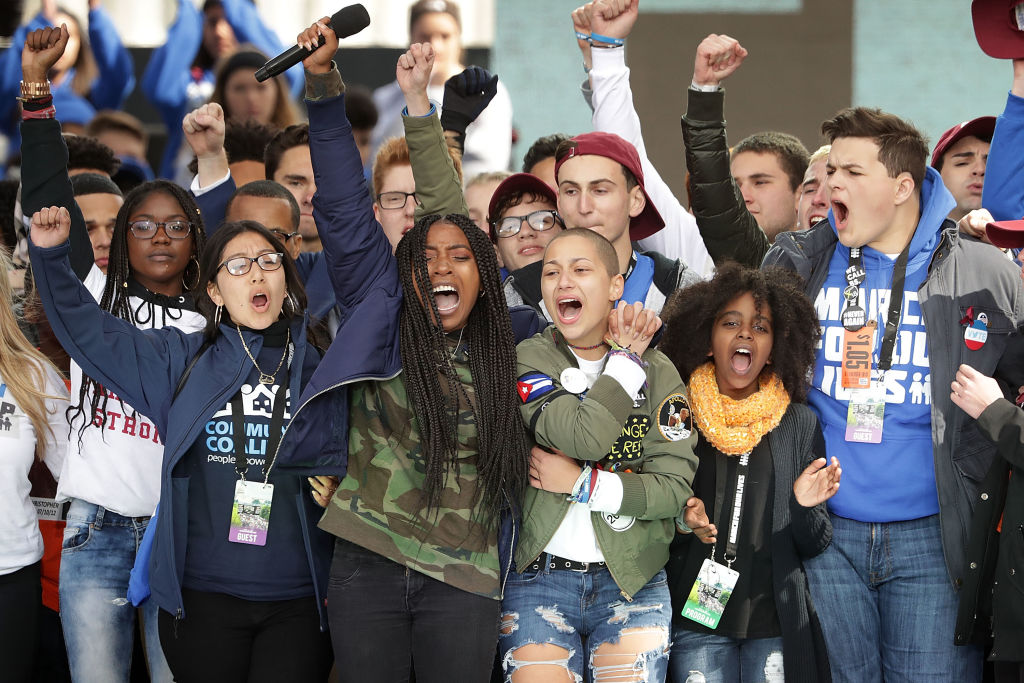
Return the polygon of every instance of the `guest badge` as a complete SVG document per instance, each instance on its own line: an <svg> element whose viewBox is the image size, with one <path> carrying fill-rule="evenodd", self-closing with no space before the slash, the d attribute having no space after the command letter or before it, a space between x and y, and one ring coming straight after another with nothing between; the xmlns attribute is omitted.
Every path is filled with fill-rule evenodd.
<svg viewBox="0 0 1024 683"><path fill-rule="evenodd" d="M878 380L872 387L850 391L845 439L849 442L870 443L881 443L886 393L884 378L880 376Z"/></svg>
<svg viewBox="0 0 1024 683"><path fill-rule="evenodd" d="M274 485L257 481L240 480L236 481L229 533L229 541L239 543L263 546L266 544Z"/></svg>

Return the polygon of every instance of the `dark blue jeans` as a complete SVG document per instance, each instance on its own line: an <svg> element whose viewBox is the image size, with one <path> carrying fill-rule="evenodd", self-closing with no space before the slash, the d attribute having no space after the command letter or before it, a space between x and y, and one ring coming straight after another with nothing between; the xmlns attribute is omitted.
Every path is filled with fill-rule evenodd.
<svg viewBox="0 0 1024 683"><path fill-rule="evenodd" d="M953 643L958 597L951 584L944 559L938 515L904 522L864 523L832 515L833 541L823 554L804 562L812 597L825 634L834 681L854 683L899 683L948 682L969 683L981 680L981 651L975 647L957 647Z"/></svg>
<svg viewBox="0 0 1024 683"><path fill-rule="evenodd" d="M496 649L499 601L464 591L405 567L348 541L337 539L335 547L328 590L328 613L337 671L341 682L408 683L412 670L418 683L449 683L453 681L489 681Z"/></svg>

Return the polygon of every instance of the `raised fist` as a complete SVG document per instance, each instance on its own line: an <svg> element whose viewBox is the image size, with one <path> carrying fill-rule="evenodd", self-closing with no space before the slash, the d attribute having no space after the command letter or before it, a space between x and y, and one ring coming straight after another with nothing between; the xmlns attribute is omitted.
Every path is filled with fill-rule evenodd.
<svg viewBox="0 0 1024 683"><path fill-rule="evenodd" d="M53 207L44 208L34 213L31 220L31 240L37 247L46 248L58 246L68 240L70 229L71 220L69 211L64 207L51 206Z"/></svg>
<svg viewBox="0 0 1024 683"><path fill-rule="evenodd" d="M27 83L40 83L46 81L49 70L56 64L63 54L70 37L66 23L58 27L36 29L27 35L22 53L22 68L23 80Z"/></svg>

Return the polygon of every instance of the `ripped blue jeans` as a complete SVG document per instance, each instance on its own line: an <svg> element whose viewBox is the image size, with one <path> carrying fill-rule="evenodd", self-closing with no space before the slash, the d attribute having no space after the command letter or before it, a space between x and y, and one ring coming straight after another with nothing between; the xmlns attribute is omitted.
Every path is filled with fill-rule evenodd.
<svg viewBox="0 0 1024 683"><path fill-rule="evenodd" d="M673 681L692 683L781 683L785 680L783 667L782 638L737 639L728 637L696 632L677 626L674 633L672 649L672 669Z"/></svg>
<svg viewBox="0 0 1024 683"><path fill-rule="evenodd" d="M516 683L516 672L527 668L542 667L549 678L560 680L567 669L575 683L600 683L604 681L664 682L667 673L671 626L671 601L664 570L659 571L630 601L625 598L607 569L601 568L585 572L547 569L519 574L512 571L506 583L499 625L499 647L505 683Z"/></svg>

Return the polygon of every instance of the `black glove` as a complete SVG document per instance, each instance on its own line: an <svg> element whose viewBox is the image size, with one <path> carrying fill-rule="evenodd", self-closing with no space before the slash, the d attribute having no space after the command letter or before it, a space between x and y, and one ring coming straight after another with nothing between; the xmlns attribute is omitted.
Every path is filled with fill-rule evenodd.
<svg viewBox="0 0 1024 683"><path fill-rule="evenodd" d="M468 125L474 121L487 106L497 93L498 76L480 67L471 66L462 72L448 79L445 85L440 122L443 130L456 132L460 137L464 137Z"/></svg>

